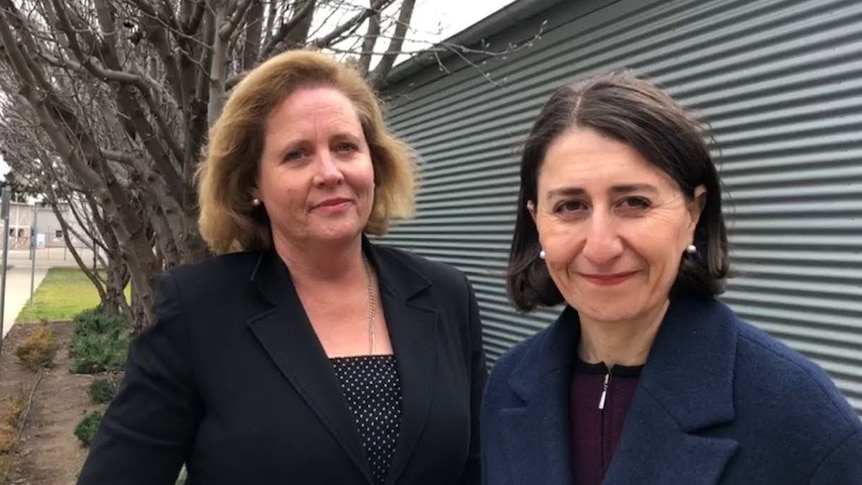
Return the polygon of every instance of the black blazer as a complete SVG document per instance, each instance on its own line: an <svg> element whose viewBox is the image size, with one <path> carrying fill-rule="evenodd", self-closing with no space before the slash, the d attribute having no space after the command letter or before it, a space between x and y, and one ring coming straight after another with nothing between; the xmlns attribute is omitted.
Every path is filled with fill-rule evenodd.
<svg viewBox="0 0 862 485"><path fill-rule="evenodd" d="M285 265L273 250L226 255L166 272L159 283L155 324L140 334L130 348L123 384L107 410L78 482L84 485L173 485L183 461L188 465L188 485L239 484L372 484L371 473L355 424L334 371L303 310ZM392 248L365 243L365 249L379 276L381 299L398 367L403 396L400 435L385 484L439 485L480 483L478 415L486 373L476 298L465 275L451 267Z"/></svg>

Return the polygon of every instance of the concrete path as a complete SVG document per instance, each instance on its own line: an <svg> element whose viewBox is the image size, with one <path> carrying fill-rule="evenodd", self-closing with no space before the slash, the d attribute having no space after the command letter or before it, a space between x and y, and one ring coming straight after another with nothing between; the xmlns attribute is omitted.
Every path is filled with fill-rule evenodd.
<svg viewBox="0 0 862 485"><path fill-rule="evenodd" d="M6 291L4 305L3 332L3 338L11 328L17 316L30 298L31 274L34 275L33 282L34 288L37 288L47 274L48 268L37 268L32 274L30 266L15 266L8 270L6 277Z"/></svg>

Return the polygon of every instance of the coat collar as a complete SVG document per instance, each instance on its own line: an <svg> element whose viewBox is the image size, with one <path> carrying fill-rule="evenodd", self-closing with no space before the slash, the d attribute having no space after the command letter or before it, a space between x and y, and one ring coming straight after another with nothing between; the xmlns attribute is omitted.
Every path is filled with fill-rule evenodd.
<svg viewBox="0 0 862 485"><path fill-rule="evenodd" d="M378 274L380 290L400 300L407 300L429 287L431 283L423 274L392 249L376 245L362 235L362 250ZM250 277L258 291L271 303L277 305L285 302L283 290L288 289L295 292L289 271L284 263L274 250L264 250L259 252L257 260Z"/></svg>
<svg viewBox="0 0 862 485"><path fill-rule="evenodd" d="M715 300L676 294L672 301L643 369L605 484L660 483L715 484L737 446L732 440L702 436L698 433L708 428L730 422L734 419L733 382L737 335L736 318L727 307ZM558 319L539 337L509 378L510 389L523 400L523 405L500 411L515 483L571 484L571 461L569 391L572 361L579 336L579 324L576 312L567 307ZM519 454L528 453L538 461L525 461Z"/></svg>
<svg viewBox="0 0 862 485"><path fill-rule="evenodd" d="M266 352L287 380L315 413L365 477L369 484L373 483L370 468L353 417L344 398L341 386L299 300L288 269L275 251L263 251L260 255L251 277L254 286L269 304L269 308L249 320L247 324ZM386 483L394 484L405 468L418 444L430 410L436 366L435 338L438 314L427 290L432 283L394 250L372 244L363 237L363 250L377 273L382 305L397 363L402 393L402 420L398 440Z"/></svg>

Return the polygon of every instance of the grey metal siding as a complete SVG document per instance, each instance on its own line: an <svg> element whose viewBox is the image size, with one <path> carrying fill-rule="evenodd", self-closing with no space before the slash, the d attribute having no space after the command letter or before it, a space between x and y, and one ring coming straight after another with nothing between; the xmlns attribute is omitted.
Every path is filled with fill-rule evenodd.
<svg viewBox="0 0 862 485"><path fill-rule="evenodd" d="M678 101L702 114L710 122L721 153L716 153L726 189L733 262L740 272L723 298L742 316L812 358L827 370L857 410L862 411L862 112L862 3L857 0L721 0L657 1L631 0L563 2L490 39L491 48L529 39L545 25L542 37L529 48L507 55L475 60L490 80L459 59L444 61L448 75L433 66L389 86L392 124L419 151L422 183L415 220L396 226L386 241L455 265L468 273L480 300L487 349L492 359L519 341L547 325L557 313L554 309L523 316L514 312L506 299L503 280L516 200L518 150L536 113L553 88L563 83L609 69L628 68L662 83Z"/></svg>

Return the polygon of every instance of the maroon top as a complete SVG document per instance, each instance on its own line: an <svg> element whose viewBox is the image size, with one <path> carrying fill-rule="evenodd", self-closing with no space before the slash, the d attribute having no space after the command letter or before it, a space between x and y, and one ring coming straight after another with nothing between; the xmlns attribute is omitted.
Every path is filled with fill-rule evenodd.
<svg viewBox="0 0 862 485"><path fill-rule="evenodd" d="M615 365L609 374L604 363L590 364L582 361L576 357L570 390L570 397L572 433L572 465L575 485L601 485L608 470L619 440L627 412L636 388L642 366L632 367Z"/></svg>

